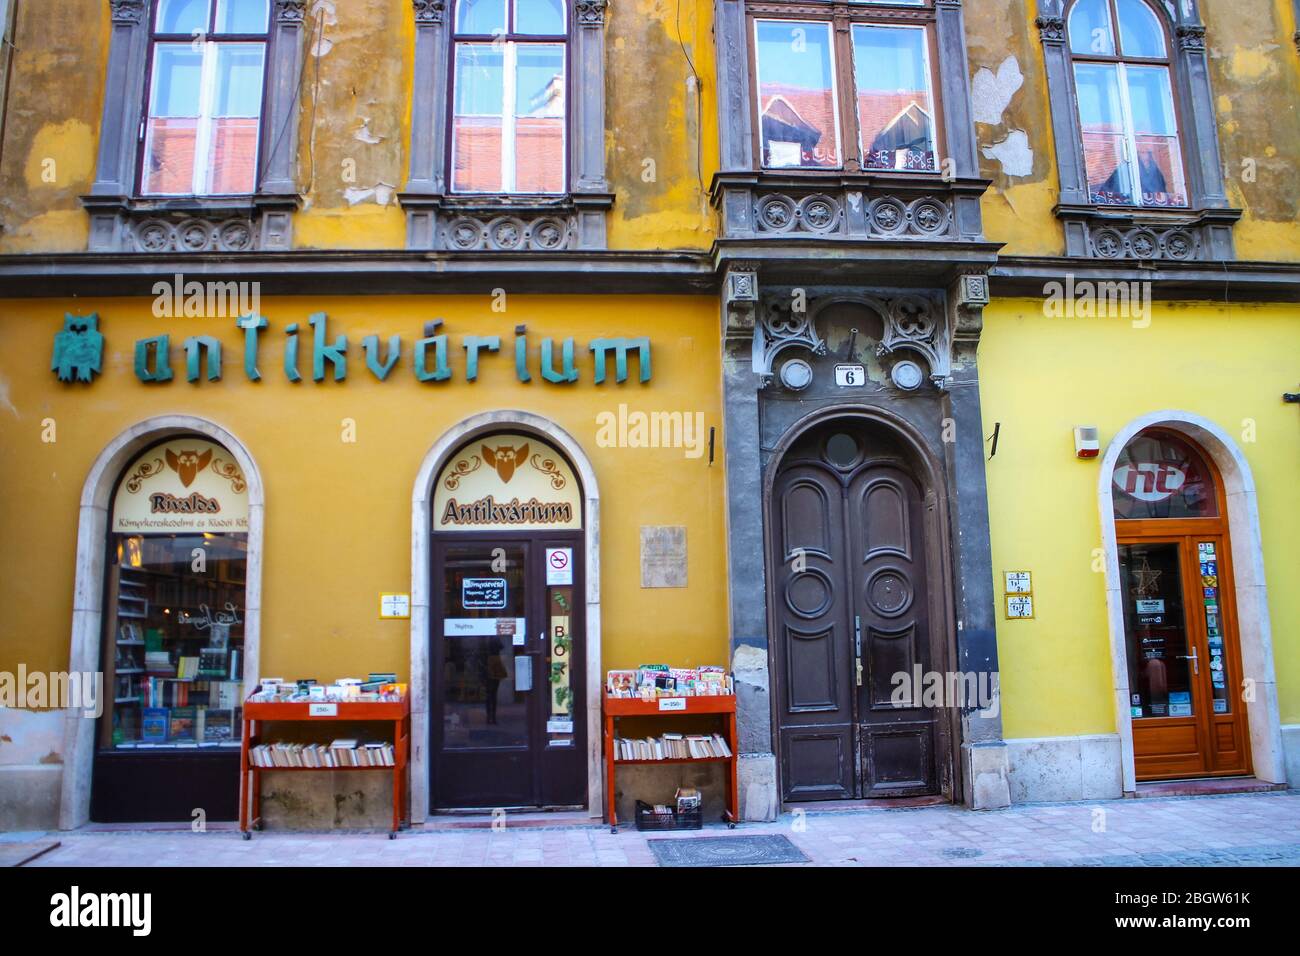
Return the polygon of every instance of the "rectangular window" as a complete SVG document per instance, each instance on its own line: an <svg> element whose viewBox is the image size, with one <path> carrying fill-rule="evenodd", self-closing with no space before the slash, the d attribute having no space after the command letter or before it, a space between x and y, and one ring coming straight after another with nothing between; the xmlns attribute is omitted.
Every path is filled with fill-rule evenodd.
<svg viewBox="0 0 1300 956"><path fill-rule="evenodd" d="M863 166L868 169L878 169L933 172L937 170L935 119L930 83L929 50L925 28L880 26L856 24L853 29L857 113Z"/></svg>
<svg viewBox="0 0 1300 956"><path fill-rule="evenodd" d="M241 533L113 534L109 570L109 619L103 656L108 706L100 726L100 748L121 750L237 747L241 738L242 683L247 535Z"/></svg>
<svg viewBox="0 0 1300 956"><path fill-rule="evenodd" d="M245 195L255 193L266 59L269 0L159 0L154 25L148 95L148 113L142 128L144 147L140 189L146 196L202 196Z"/></svg>
<svg viewBox="0 0 1300 956"><path fill-rule="evenodd" d="M567 90L566 41L563 7L558 0L462 0L457 4L451 130L452 191L462 193L509 194L557 194L566 189L567 144L566 111Z"/></svg>
<svg viewBox="0 0 1300 956"><path fill-rule="evenodd" d="M1076 83L1082 127L1085 163L1091 197L1094 202L1105 204L1133 204L1135 200L1129 160L1129 150L1123 114L1117 64L1076 64Z"/></svg>
<svg viewBox="0 0 1300 956"><path fill-rule="evenodd" d="M902 15L907 22L877 22L879 15L865 8L881 5L871 0L856 0L849 6L850 27L842 31L826 20L754 18L754 55L761 162L764 168L849 169L933 173L939 170L939 144L931 47L932 18L930 9ZM889 5L929 8L924 0ZM808 7L790 7L790 14L804 13Z"/></svg>
<svg viewBox="0 0 1300 956"><path fill-rule="evenodd" d="M758 100L763 166L770 167L838 168L840 164L838 103L831 25L826 22L783 20L756 20L755 25Z"/></svg>

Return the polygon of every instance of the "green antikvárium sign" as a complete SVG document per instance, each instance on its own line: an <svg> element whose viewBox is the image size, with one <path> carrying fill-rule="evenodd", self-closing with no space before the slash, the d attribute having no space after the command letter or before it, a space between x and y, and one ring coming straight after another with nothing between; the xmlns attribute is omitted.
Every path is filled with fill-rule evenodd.
<svg viewBox="0 0 1300 956"><path fill-rule="evenodd" d="M448 333L439 331L444 321L435 320L425 325L424 335L415 341L410 357L415 377L422 382L442 382L453 378L453 366L463 357L464 380L477 381L480 361L502 350L501 336L461 335L458 349L453 350ZM346 380L349 357L348 336L329 337L325 312L311 314L305 330L297 322L286 326L283 371L289 382L303 381L300 365L309 351L313 382L324 382L328 370L335 382ZM99 330L99 315L79 316L65 314L63 326L55 337L51 367L60 381L89 383L101 372L105 337ZM554 384L570 384L579 380L573 338L566 338L557 346L553 338L542 338L535 357L530 355L526 326L517 325L513 350L516 375L520 382L532 382L534 368L542 380ZM650 338L645 336L632 338L601 338L590 341L585 348L593 354L593 383L605 384L612 357L615 382L624 383L629 376L629 356L636 355L639 383L649 383L652 373ZM211 335L194 335L183 340L186 381L220 381L223 373L223 342ZM141 382L162 383L174 379L170 335L164 334L136 340L134 350L134 372ZM378 335L368 335L360 343L366 367L380 382L386 380L400 359L403 349L402 337L395 335L382 344ZM270 334L268 319L258 314L237 319L235 326L244 333L243 372L250 381L260 381L259 348L264 334Z"/></svg>

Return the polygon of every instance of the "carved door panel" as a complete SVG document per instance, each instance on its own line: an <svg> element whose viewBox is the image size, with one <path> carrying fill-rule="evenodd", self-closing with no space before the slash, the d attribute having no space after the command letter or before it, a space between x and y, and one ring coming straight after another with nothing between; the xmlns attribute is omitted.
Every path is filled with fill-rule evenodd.
<svg viewBox="0 0 1300 956"><path fill-rule="evenodd" d="M779 743L782 765L783 797L788 800L847 798L855 795L855 746L853 728L852 656L846 588L843 489L836 473L819 462L803 462L779 475L773 495L774 539L774 645Z"/></svg>
<svg viewBox="0 0 1300 956"><path fill-rule="evenodd" d="M943 708L921 696L921 678L933 669L924 496L891 442L832 425L800 440L791 450L773 488L771 542L773 691L783 796L786 801L912 796L940 792L938 766L949 745L941 723ZM900 693L896 674L907 677Z"/></svg>
<svg viewBox="0 0 1300 956"><path fill-rule="evenodd" d="M854 624L856 705L862 796L895 797L936 792L935 755L940 709L925 705L923 675L932 672L928 591L926 579L923 498L917 483L896 464L869 465L854 476L847 491L850 596L849 608Z"/></svg>

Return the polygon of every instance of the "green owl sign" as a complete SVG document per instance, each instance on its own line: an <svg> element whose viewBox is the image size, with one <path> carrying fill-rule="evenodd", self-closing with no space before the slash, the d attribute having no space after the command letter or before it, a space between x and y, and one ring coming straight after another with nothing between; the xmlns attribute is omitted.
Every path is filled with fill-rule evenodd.
<svg viewBox="0 0 1300 956"><path fill-rule="evenodd" d="M98 316L96 312L86 316L75 316L65 312L63 328L55 337L51 368L62 382L91 382L94 375L102 373L103 336L98 330Z"/></svg>

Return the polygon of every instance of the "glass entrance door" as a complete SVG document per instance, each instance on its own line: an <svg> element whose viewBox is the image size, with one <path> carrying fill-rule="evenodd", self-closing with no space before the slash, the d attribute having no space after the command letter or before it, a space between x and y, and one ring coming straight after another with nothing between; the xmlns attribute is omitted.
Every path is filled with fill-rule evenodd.
<svg viewBox="0 0 1300 956"><path fill-rule="evenodd" d="M1239 664L1234 643L1227 638L1233 627L1224 590L1223 541L1219 536L1192 535L1162 540L1150 539L1119 544L1119 552L1133 724L1136 778L1161 779L1242 773L1249 769L1244 723L1231 688L1239 685Z"/></svg>
<svg viewBox="0 0 1300 956"><path fill-rule="evenodd" d="M431 621L431 737L433 806L441 808L569 807L585 805L587 794L583 612L580 537L553 533L521 537L497 535L469 538L436 538L433 551L434 605Z"/></svg>
<svg viewBox="0 0 1300 956"><path fill-rule="evenodd" d="M536 805L534 754L536 739L536 668L527 637L539 629L530 606L531 596L528 575L530 549L528 542L494 540L441 545L435 569L435 588L442 593L433 642L434 692L440 707L434 717L435 789L436 805L460 807L503 807Z"/></svg>

